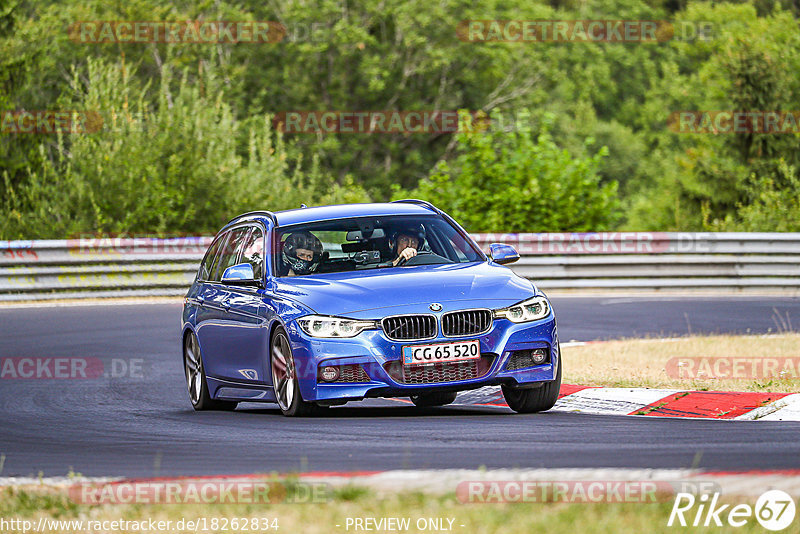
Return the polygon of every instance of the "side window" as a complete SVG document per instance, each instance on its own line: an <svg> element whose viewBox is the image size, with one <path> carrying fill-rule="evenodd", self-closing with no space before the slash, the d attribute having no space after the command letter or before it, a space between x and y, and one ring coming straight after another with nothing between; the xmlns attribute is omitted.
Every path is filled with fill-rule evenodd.
<svg viewBox="0 0 800 534"><path fill-rule="evenodd" d="M255 227L248 237L244 244L243 252L240 262L252 264L255 279L258 280L262 278L264 273L264 245L263 232L259 227Z"/></svg>
<svg viewBox="0 0 800 534"><path fill-rule="evenodd" d="M215 256L210 268L209 268L207 280L211 281L215 281L215 273L219 264L225 244L228 240L230 238L231 232L229 231L220 237L219 242Z"/></svg>
<svg viewBox="0 0 800 534"><path fill-rule="evenodd" d="M227 238L227 234L222 236L221 236L212 243L205 255L200 267L197 278L199 280L208 280L212 271L213 263L217 255L217 253L223 241Z"/></svg>
<svg viewBox="0 0 800 534"><path fill-rule="evenodd" d="M241 227L230 232L230 237L223 246L218 256L218 260L213 272L213 281L220 281L223 274L226 269L236 264L238 255L241 250L241 246L250 229L249 227Z"/></svg>

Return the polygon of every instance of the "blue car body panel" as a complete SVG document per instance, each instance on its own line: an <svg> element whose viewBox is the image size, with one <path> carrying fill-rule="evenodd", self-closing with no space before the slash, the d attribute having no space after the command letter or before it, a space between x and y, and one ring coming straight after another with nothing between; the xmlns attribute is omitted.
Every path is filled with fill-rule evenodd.
<svg viewBox="0 0 800 534"><path fill-rule="evenodd" d="M399 273L395 270L372 270L336 273L311 277L280 278L275 292L299 300L321 315L337 315L346 314L355 318L371 319L369 310L411 307L407 310L396 313L415 313L420 305L424 305L424 312L429 313L428 306L431 302L450 303L471 300L493 301L483 303L485 307L496 308L512 305L533 295L534 288L529 280L516 276L509 268L485 262L475 263L415 266ZM461 304L452 304L459 307L449 309L466 309Z"/></svg>
<svg viewBox="0 0 800 534"><path fill-rule="evenodd" d="M560 360L556 322L551 306L549 315L535 322L515 323L505 318L494 318L487 332L461 337L444 337L440 325L434 338L417 341L390 340L381 328L365 330L353 338L329 339L311 337L300 328L296 319L312 314L381 321L386 316L413 314L435 315L439 326L443 314L460 310L505 308L542 293L530 281L489 260L465 263L411 266L402 268L339 272L293 277L273 277L272 254L266 254L263 280L260 288L197 280L187 291L182 320L182 336L193 332L197 338L211 396L215 399L268 402L275 401L270 368L270 338L278 325L287 331L298 374L299 389L304 400L322 402L360 399L377 396L408 396L423 392L463 390L498 384L531 385L554 380ZM492 360L489 371L476 378L415 384L398 381L389 370L401 360L403 346L449 342L460 340L479 340L481 354ZM379 203L307 208L247 217L247 223L263 229L267 250L273 250L273 231L278 227L340 218L409 215L441 216L469 240L468 235L449 216L430 206L413 203ZM351 383L328 383L318 380L318 368L326 365L335 366L360 364L370 381ZM511 352L545 348L550 356L545 364L510 370L506 368ZM242 222L235 220L224 227L218 235ZM432 311L432 303L440 304L440 309Z"/></svg>

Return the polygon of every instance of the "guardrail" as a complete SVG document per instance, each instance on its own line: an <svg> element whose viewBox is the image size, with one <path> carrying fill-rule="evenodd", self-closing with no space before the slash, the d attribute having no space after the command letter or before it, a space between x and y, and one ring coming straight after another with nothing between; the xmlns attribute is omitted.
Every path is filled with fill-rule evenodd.
<svg viewBox="0 0 800 534"><path fill-rule="evenodd" d="M675 289L774 290L800 295L800 233L692 233L610 232L606 233L521 234L475 234L475 240L487 251L489 243L500 242L515 245L522 258L511 266L518 274L534 280L544 290L570 290L591 289L610 290ZM178 296L184 294L194 277L200 260L211 241L211 237L184 237L170 239L130 238L0 242L0 301L137 296Z"/></svg>
<svg viewBox="0 0 800 534"><path fill-rule="evenodd" d="M212 237L184 237L166 239L144 238L110 238L40 241L0 241L0 301L114 297L131 296L176 296L184 294L193 280L205 251L212 241Z"/></svg>
<svg viewBox="0 0 800 534"><path fill-rule="evenodd" d="M522 258L512 266L519 275L535 280L542 289L628 289L632 290L649 289L661 290L674 289L699 290L709 289L778 291L800 294L800 233L768 233L611 232L607 233L527 234L482 234L473 236L485 250L492 241L515 245Z"/></svg>

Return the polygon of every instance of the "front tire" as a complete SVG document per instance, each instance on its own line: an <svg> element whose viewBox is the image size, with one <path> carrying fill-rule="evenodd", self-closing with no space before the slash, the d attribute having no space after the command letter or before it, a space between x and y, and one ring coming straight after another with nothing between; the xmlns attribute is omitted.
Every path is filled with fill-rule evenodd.
<svg viewBox="0 0 800 534"><path fill-rule="evenodd" d="M300 417L312 415L318 411L318 405L304 401L300 392L297 371L287 334L283 328L279 326L274 333L270 346L270 357L274 392L279 406L283 415L289 417Z"/></svg>
<svg viewBox="0 0 800 534"><path fill-rule="evenodd" d="M211 410L221 410L230 411L235 409L238 404L237 402L216 400L211 397L209 392L200 349L197 339L194 333L190 333L185 339L184 344L184 367L189 397L193 407L196 411Z"/></svg>
<svg viewBox="0 0 800 534"><path fill-rule="evenodd" d="M504 385L502 387L502 391L506 401L510 408L518 413L535 413L551 409L557 401L561 383L562 371L562 364L560 346L559 351L558 367L556 377L553 381L547 382L540 387L533 389L525 389L515 388Z"/></svg>
<svg viewBox="0 0 800 534"><path fill-rule="evenodd" d="M411 396L410 399L417 407L431 407L442 406L453 403L457 396L457 392L438 392L429 394Z"/></svg>

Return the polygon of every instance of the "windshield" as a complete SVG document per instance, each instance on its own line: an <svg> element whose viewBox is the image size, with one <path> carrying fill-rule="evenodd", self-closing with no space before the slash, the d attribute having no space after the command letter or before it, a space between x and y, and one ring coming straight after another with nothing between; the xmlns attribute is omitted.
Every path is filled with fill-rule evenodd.
<svg viewBox="0 0 800 534"><path fill-rule="evenodd" d="M369 269L397 269L417 265L464 263L482 261L480 251L445 220L436 216L386 216L382 217L364 217L318 222L276 229L276 251L273 261L276 276L300 276L312 274L342 272Z"/></svg>

